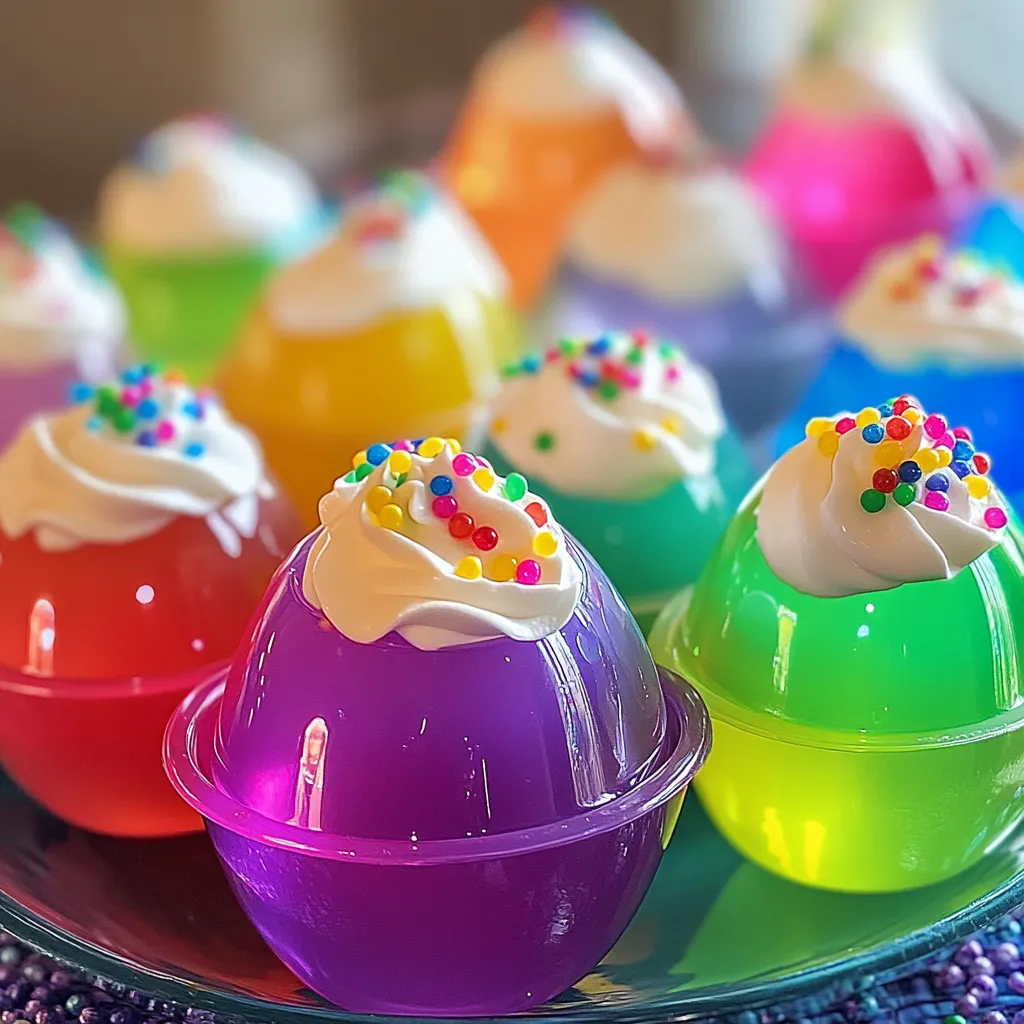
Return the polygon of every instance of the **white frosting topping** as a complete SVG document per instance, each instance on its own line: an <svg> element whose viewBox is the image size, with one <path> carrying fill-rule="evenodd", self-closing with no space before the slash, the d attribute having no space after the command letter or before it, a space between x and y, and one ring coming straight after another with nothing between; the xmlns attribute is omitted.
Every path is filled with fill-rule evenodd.
<svg viewBox="0 0 1024 1024"><path fill-rule="evenodd" d="M403 175L403 189L385 186L350 203L338 233L309 257L282 270L271 285L268 304L271 315L280 328L301 333L326 334L365 325L393 312L446 307L455 319L479 314L475 303L465 303L466 296L503 297L508 287L504 271L471 221L450 199L433 189L420 175Z"/></svg>
<svg viewBox="0 0 1024 1024"><path fill-rule="evenodd" d="M782 260L781 242L774 225L752 189L740 177L723 168L688 170L679 167L646 165L638 161L620 164L607 173L581 202L569 236L568 255L577 265L602 277L629 285L656 299L667 301L710 301L733 292L752 279L777 274Z"/></svg>
<svg viewBox="0 0 1024 1024"><path fill-rule="evenodd" d="M86 543L117 544L152 535L179 516L203 517L220 538L232 531L250 537L256 528L257 498L271 493L265 480L262 453L252 436L229 418L212 396L197 394L184 385L130 370L131 383L104 387L81 404L58 414L38 416L25 425L0 459L0 529L13 538L33 530L37 544L45 550L64 550ZM130 402L121 401L127 391Z"/></svg>
<svg viewBox="0 0 1024 1024"><path fill-rule="evenodd" d="M31 208L22 208L7 225L0 223L0 368L33 370L76 357L86 367L93 361L105 365L113 348L121 341L126 317L120 295L112 285L88 266L74 242L59 227Z"/></svg>
<svg viewBox="0 0 1024 1024"><path fill-rule="evenodd" d="M309 553L302 584L304 596L346 637L367 644L395 630L416 647L431 650L503 636L532 642L556 631L570 620L582 590L582 574L567 549L562 531L549 517L545 505L529 492L522 477L499 478L480 460L435 437L421 443L418 455L374 445L367 454L382 461L370 470L357 470L336 481L333 490L320 501L323 530Z"/></svg>
<svg viewBox="0 0 1024 1024"><path fill-rule="evenodd" d="M840 309L838 319L844 335L882 365L899 367L935 359L951 365L1018 364L1024 361L1024 287L972 255L944 252L939 241L928 238L884 252L870 265Z"/></svg>
<svg viewBox="0 0 1024 1024"><path fill-rule="evenodd" d="M567 494L599 498L644 499L683 479L706 476L714 469L716 440L725 432L725 422L713 380L703 368L689 362L676 346L651 344L643 335L612 334L587 343L568 341L550 352L545 360L532 355L507 381L496 405L492 441L513 466Z"/></svg>
<svg viewBox="0 0 1024 1024"><path fill-rule="evenodd" d="M193 118L169 123L144 140L138 159L116 166L102 186L98 217L99 232L106 244L142 253L160 255L228 252L275 242L312 220L318 203L315 185L303 169L292 159L212 118Z"/></svg>
<svg viewBox="0 0 1024 1024"><path fill-rule="evenodd" d="M817 420L808 425L809 436L780 459L766 478L758 514L757 538L766 560L777 576L798 590L817 596L832 597L890 589L908 582L948 579L1000 542L1006 515L994 501L995 493L987 477L979 473L971 445L952 436L941 416L926 416L913 404L900 416L884 416L879 423L877 410L865 410L856 418L844 413L838 420Z"/></svg>
<svg viewBox="0 0 1024 1024"><path fill-rule="evenodd" d="M473 80L474 97L509 115L530 119L581 119L618 109L638 141L655 141L682 133L687 121L679 91L667 73L636 43L605 18L594 13L543 9L524 27L501 40L485 52Z"/></svg>

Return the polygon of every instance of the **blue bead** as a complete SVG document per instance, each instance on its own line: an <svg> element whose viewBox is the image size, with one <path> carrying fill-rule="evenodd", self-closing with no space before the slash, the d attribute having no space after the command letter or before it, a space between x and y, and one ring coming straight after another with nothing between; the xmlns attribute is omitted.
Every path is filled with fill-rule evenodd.
<svg viewBox="0 0 1024 1024"><path fill-rule="evenodd" d="M136 414L141 419L151 419L156 417L159 412L159 405L154 399L148 397L141 400L136 408Z"/></svg>
<svg viewBox="0 0 1024 1024"><path fill-rule="evenodd" d="M155 433L147 430L143 430L138 435L136 439L137 444L144 447L157 447L157 439Z"/></svg>
<svg viewBox="0 0 1024 1024"><path fill-rule="evenodd" d="M967 441L959 438L954 445L953 450L953 458L958 461L968 462L975 453L974 447Z"/></svg>
<svg viewBox="0 0 1024 1024"><path fill-rule="evenodd" d="M610 345L610 339L605 336L601 336L592 341L587 347L588 354L596 356L601 356L608 352Z"/></svg>
<svg viewBox="0 0 1024 1024"><path fill-rule="evenodd" d="M439 475L432 478L429 485L432 493L436 496L443 496L448 494L453 490L454 484L452 479L446 475Z"/></svg>
<svg viewBox="0 0 1024 1024"><path fill-rule="evenodd" d="M92 386L83 382L78 382L70 386L69 395L71 402L78 404L89 400L94 394L94 390Z"/></svg>
<svg viewBox="0 0 1024 1024"><path fill-rule="evenodd" d="M946 492L949 488L949 479L944 473L935 473L927 479L925 485L928 490Z"/></svg>
<svg viewBox="0 0 1024 1024"><path fill-rule="evenodd" d="M862 436L865 441L872 444L877 444L881 442L885 435L884 428L878 423L873 423L865 426L862 431Z"/></svg>
<svg viewBox="0 0 1024 1024"><path fill-rule="evenodd" d="M922 473L920 466L915 462L907 460L901 463L898 469L898 473L901 480L908 483L915 483L920 480Z"/></svg>
<svg viewBox="0 0 1024 1024"><path fill-rule="evenodd" d="M887 402L877 407L878 411L883 418L887 418L893 416L893 406Z"/></svg>
<svg viewBox="0 0 1024 1024"><path fill-rule="evenodd" d="M599 381L598 373L592 369L584 369L579 374L578 378L581 384L587 387L595 387Z"/></svg>
<svg viewBox="0 0 1024 1024"><path fill-rule="evenodd" d="M184 448L184 453L187 457L196 458L204 454L205 448L203 444L199 442L191 442Z"/></svg>
<svg viewBox="0 0 1024 1024"><path fill-rule="evenodd" d="M182 412L186 415L193 419L198 420L203 418L204 411L202 405L196 400L190 400L182 404Z"/></svg>
<svg viewBox="0 0 1024 1024"><path fill-rule="evenodd" d="M142 379L144 374L141 367L131 367L122 372L121 380L124 384L129 385L139 383Z"/></svg>
<svg viewBox="0 0 1024 1024"><path fill-rule="evenodd" d="M951 463L951 469L956 473L958 477L962 479L969 475L972 471L969 465L963 461L958 460Z"/></svg>
<svg viewBox="0 0 1024 1024"><path fill-rule="evenodd" d="M374 466L379 466L388 458L391 453L390 447L384 444L379 443L375 443L368 448L366 452L367 462Z"/></svg>
<svg viewBox="0 0 1024 1024"><path fill-rule="evenodd" d="M538 354L531 354L524 357L521 363L521 370L526 373L531 374L537 374L541 368L542 362Z"/></svg>

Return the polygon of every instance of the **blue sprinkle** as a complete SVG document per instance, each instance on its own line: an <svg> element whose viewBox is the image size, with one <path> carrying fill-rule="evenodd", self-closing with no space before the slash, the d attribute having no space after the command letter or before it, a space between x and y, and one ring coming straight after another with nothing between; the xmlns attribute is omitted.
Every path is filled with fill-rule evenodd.
<svg viewBox="0 0 1024 1024"><path fill-rule="evenodd" d="M86 428L91 431L96 432L102 429L102 420L98 417L93 416L86 423Z"/></svg>
<svg viewBox="0 0 1024 1024"><path fill-rule="evenodd" d="M531 374L535 374L540 371L542 364L540 356L536 354L531 354L524 357L521 363L521 370L526 373Z"/></svg>
<svg viewBox="0 0 1024 1024"><path fill-rule="evenodd" d="M590 342L587 348L588 354L596 356L604 355L608 352L611 343L609 338L605 336L601 336Z"/></svg>
<svg viewBox="0 0 1024 1024"><path fill-rule="evenodd" d="M191 442L185 447L184 452L185 456L192 458L197 458L204 454L205 448L203 444L199 442Z"/></svg>
<svg viewBox="0 0 1024 1024"><path fill-rule="evenodd" d="M963 479L971 473L971 468L966 462L958 460L951 463L951 469L956 473L959 478Z"/></svg>
<svg viewBox="0 0 1024 1024"><path fill-rule="evenodd" d="M596 387L599 381L598 373L592 369L584 369L579 373L578 378L579 382L586 387Z"/></svg>
<svg viewBox="0 0 1024 1024"><path fill-rule="evenodd" d="M388 458L391 453L391 448L387 445L379 443L375 443L366 450L367 462L374 466L379 466Z"/></svg>
<svg viewBox="0 0 1024 1024"><path fill-rule="evenodd" d="M893 416L893 406L889 403L885 403L877 407L878 411L883 418L887 418Z"/></svg>
<svg viewBox="0 0 1024 1024"><path fill-rule="evenodd" d="M429 485L432 493L436 496L442 496L447 495L453 490L454 484L452 479L446 475L439 475L432 478Z"/></svg>
<svg viewBox="0 0 1024 1024"><path fill-rule="evenodd" d="M158 443L155 433L148 430L144 430L139 432L136 439L137 444L144 447L156 447Z"/></svg>
<svg viewBox="0 0 1024 1024"><path fill-rule="evenodd" d="M414 450L418 450L419 446L422 444L425 439L424 436L410 441L413 446Z"/></svg>
<svg viewBox="0 0 1024 1024"><path fill-rule="evenodd" d="M901 463L898 470L899 477L902 481L913 484L920 480L922 473L920 466L915 462L907 460Z"/></svg>
<svg viewBox="0 0 1024 1024"><path fill-rule="evenodd" d="M193 399L185 402L181 408L183 413L193 419L198 420L203 419L204 413L204 409L202 405L199 401Z"/></svg>
<svg viewBox="0 0 1024 1024"><path fill-rule="evenodd" d="M862 431L862 438L867 442L871 444L877 444L881 442L885 435L884 428L878 423L873 423L865 426Z"/></svg>
<svg viewBox="0 0 1024 1024"><path fill-rule="evenodd" d="M136 414L141 419L151 419L156 417L159 412L159 405L152 397L146 397L139 402L136 408Z"/></svg>
<svg viewBox="0 0 1024 1024"><path fill-rule="evenodd" d="M958 461L968 462L973 456L976 449L967 441L959 438L954 445L953 450L953 458Z"/></svg>
<svg viewBox="0 0 1024 1024"><path fill-rule="evenodd" d="M88 400L94 396L94 390L92 386L83 382L79 382L72 385L69 390L69 396L72 403L79 404Z"/></svg>
<svg viewBox="0 0 1024 1024"><path fill-rule="evenodd" d="M935 473L927 479L925 485L928 490L946 492L949 488L949 479L945 474L939 473Z"/></svg>
<svg viewBox="0 0 1024 1024"><path fill-rule="evenodd" d="M144 371L142 367L132 367L124 371L121 376L121 381L127 385L137 384L144 378Z"/></svg>

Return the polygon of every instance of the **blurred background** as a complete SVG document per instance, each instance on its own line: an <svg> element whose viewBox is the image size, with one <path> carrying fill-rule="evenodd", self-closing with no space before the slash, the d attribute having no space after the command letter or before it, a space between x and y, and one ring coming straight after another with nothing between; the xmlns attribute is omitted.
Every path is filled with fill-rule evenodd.
<svg viewBox="0 0 1024 1024"><path fill-rule="evenodd" d="M170 117L198 109L222 111L302 159L329 186L357 166L432 156L451 120L474 61L487 43L517 25L534 4L527 0L175 0L36 0L0 6L0 205L26 195L64 218L79 222L89 215L100 178L149 130ZM770 82L789 59L799 37L804 0L608 0L600 5L676 75L705 131L728 148L742 150L764 118ZM927 0L934 51L950 78L978 108L1002 149L1024 130L1024 61L1024 12L1020 0Z"/></svg>

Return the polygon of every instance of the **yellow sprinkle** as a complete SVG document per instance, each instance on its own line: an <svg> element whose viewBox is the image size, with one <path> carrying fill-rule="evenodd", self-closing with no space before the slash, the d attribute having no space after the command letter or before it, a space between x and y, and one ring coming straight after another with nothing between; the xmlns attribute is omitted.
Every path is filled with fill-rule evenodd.
<svg viewBox="0 0 1024 1024"><path fill-rule="evenodd" d="M949 466L953 459L952 452L949 448L941 447L936 449L932 449L936 454L939 460L939 464L938 468L945 468Z"/></svg>
<svg viewBox="0 0 1024 1024"><path fill-rule="evenodd" d="M392 451L389 457L388 464L390 472L396 476L406 473L411 469L412 461L410 454L403 450Z"/></svg>
<svg viewBox="0 0 1024 1024"><path fill-rule="evenodd" d="M480 467L474 471L472 477L475 483L484 491L490 491L495 482L495 475L493 471L485 467Z"/></svg>
<svg viewBox="0 0 1024 1024"><path fill-rule="evenodd" d="M667 417L661 423L662 427L668 432L674 434L678 434L682 433L682 425L679 419L672 417Z"/></svg>
<svg viewBox="0 0 1024 1024"><path fill-rule="evenodd" d="M496 582L509 582L515 578L518 562L516 558L507 554L503 554L496 557L491 566L489 577Z"/></svg>
<svg viewBox="0 0 1024 1024"><path fill-rule="evenodd" d="M352 459L353 469L355 469L367 462L367 455L365 449L356 453Z"/></svg>
<svg viewBox="0 0 1024 1024"><path fill-rule="evenodd" d="M462 446L458 440L452 437L444 438L446 444L448 445L453 455L460 454L462 450Z"/></svg>
<svg viewBox="0 0 1024 1024"><path fill-rule="evenodd" d="M404 520L404 514L402 510L398 505L392 504L386 504L380 509L379 517L381 526L389 530L399 530Z"/></svg>
<svg viewBox="0 0 1024 1024"><path fill-rule="evenodd" d="M915 425L920 421L922 414L919 409L911 407L905 410L901 416L906 419L913 425Z"/></svg>
<svg viewBox="0 0 1024 1024"><path fill-rule="evenodd" d="M499 417L494 419L491 426L491 432L494 434L499 434L505 431L507 427L507 421L503 418Z"/></svg>
<svg viewBox="0 0 1024 1024"><path fill-rule="evenodd" d="M375 486L369 493L365 501L371 512L379 515L384 507L392 502L392 491L388 487L382 486Z"/></svg>
<svg viewBox="0 0 1024 1024"><path fill-rule="evenodd" d="M927 476L940 468L940 457L935 449L930 449L926 448L921 450L914 456L914 460L921 469L922 473Z"/></svg>
<svg viewBox="0 0 1024 1024"><path fill-rule="evenodd" d="M548 531L542 531L535 536L533 540L533 549L536 554L542 557L549 557L555 554L558 548L558 540L556 536Z"/></svg>
<svg viewBox="0 0 1024 1024"><path fill-rule="evenodd" d="M418 454L426 458L433 458L440 454L444 447L444 439L437 437L427 437L420 445L417 451Z"/></svg>
<svg viewBox="0 0 1024 1024"><path fill-rule="evenodd" d="M880 422L881 415L877 408L867 407L862 410L856 417L856 425L861 428L871 424Z"/></svg>
<svg viewBox="0 0 1024 1024"><path fill-rule="evenodd" d="M835 430L831 430L820 435L817 440L818 449L823 455L830 456L834 456L838 450L839 444L839 435Z"/></svg>
<svg viewBox="0 0 1024 1024"><path fill-rule="evenodd" d="M645 429L639 429L633 433L632 440L635 447L640 450L648 452L657 448L659 442L657 436L650 431Z"/></svg>
<svg viewBox="0 0 1024 1024"><path fill-rule="evenodd" d="M819 438L829 431L833 430L833 421L827 418L821 417L810 419L805 428L807 437L813 439Z"/></svg>
<svg viewBox="0 0 1024 1024"><path fill-rule="evenodd" d="M875 449L875 461L878 466L888 468L896 465L903 460L903 449L899 442L894 440L886 440L879 444Z"/></svg>
<svg viewBox="0 0 1024 1024"><path fill-rule="evenodd" d="M482 575L482 564L479 557L471 555L467 555L460 560L455 569L456 576L466 579L479 579Z"/></svg>
<svg viewBox="0 0 1024 1024"><path fill-rule="evenodd" d="M970 475L965 478L965 483L970 496L976 499L982 499L988 496L991 489L991 485L987 477L975 475Z"/></svg>

